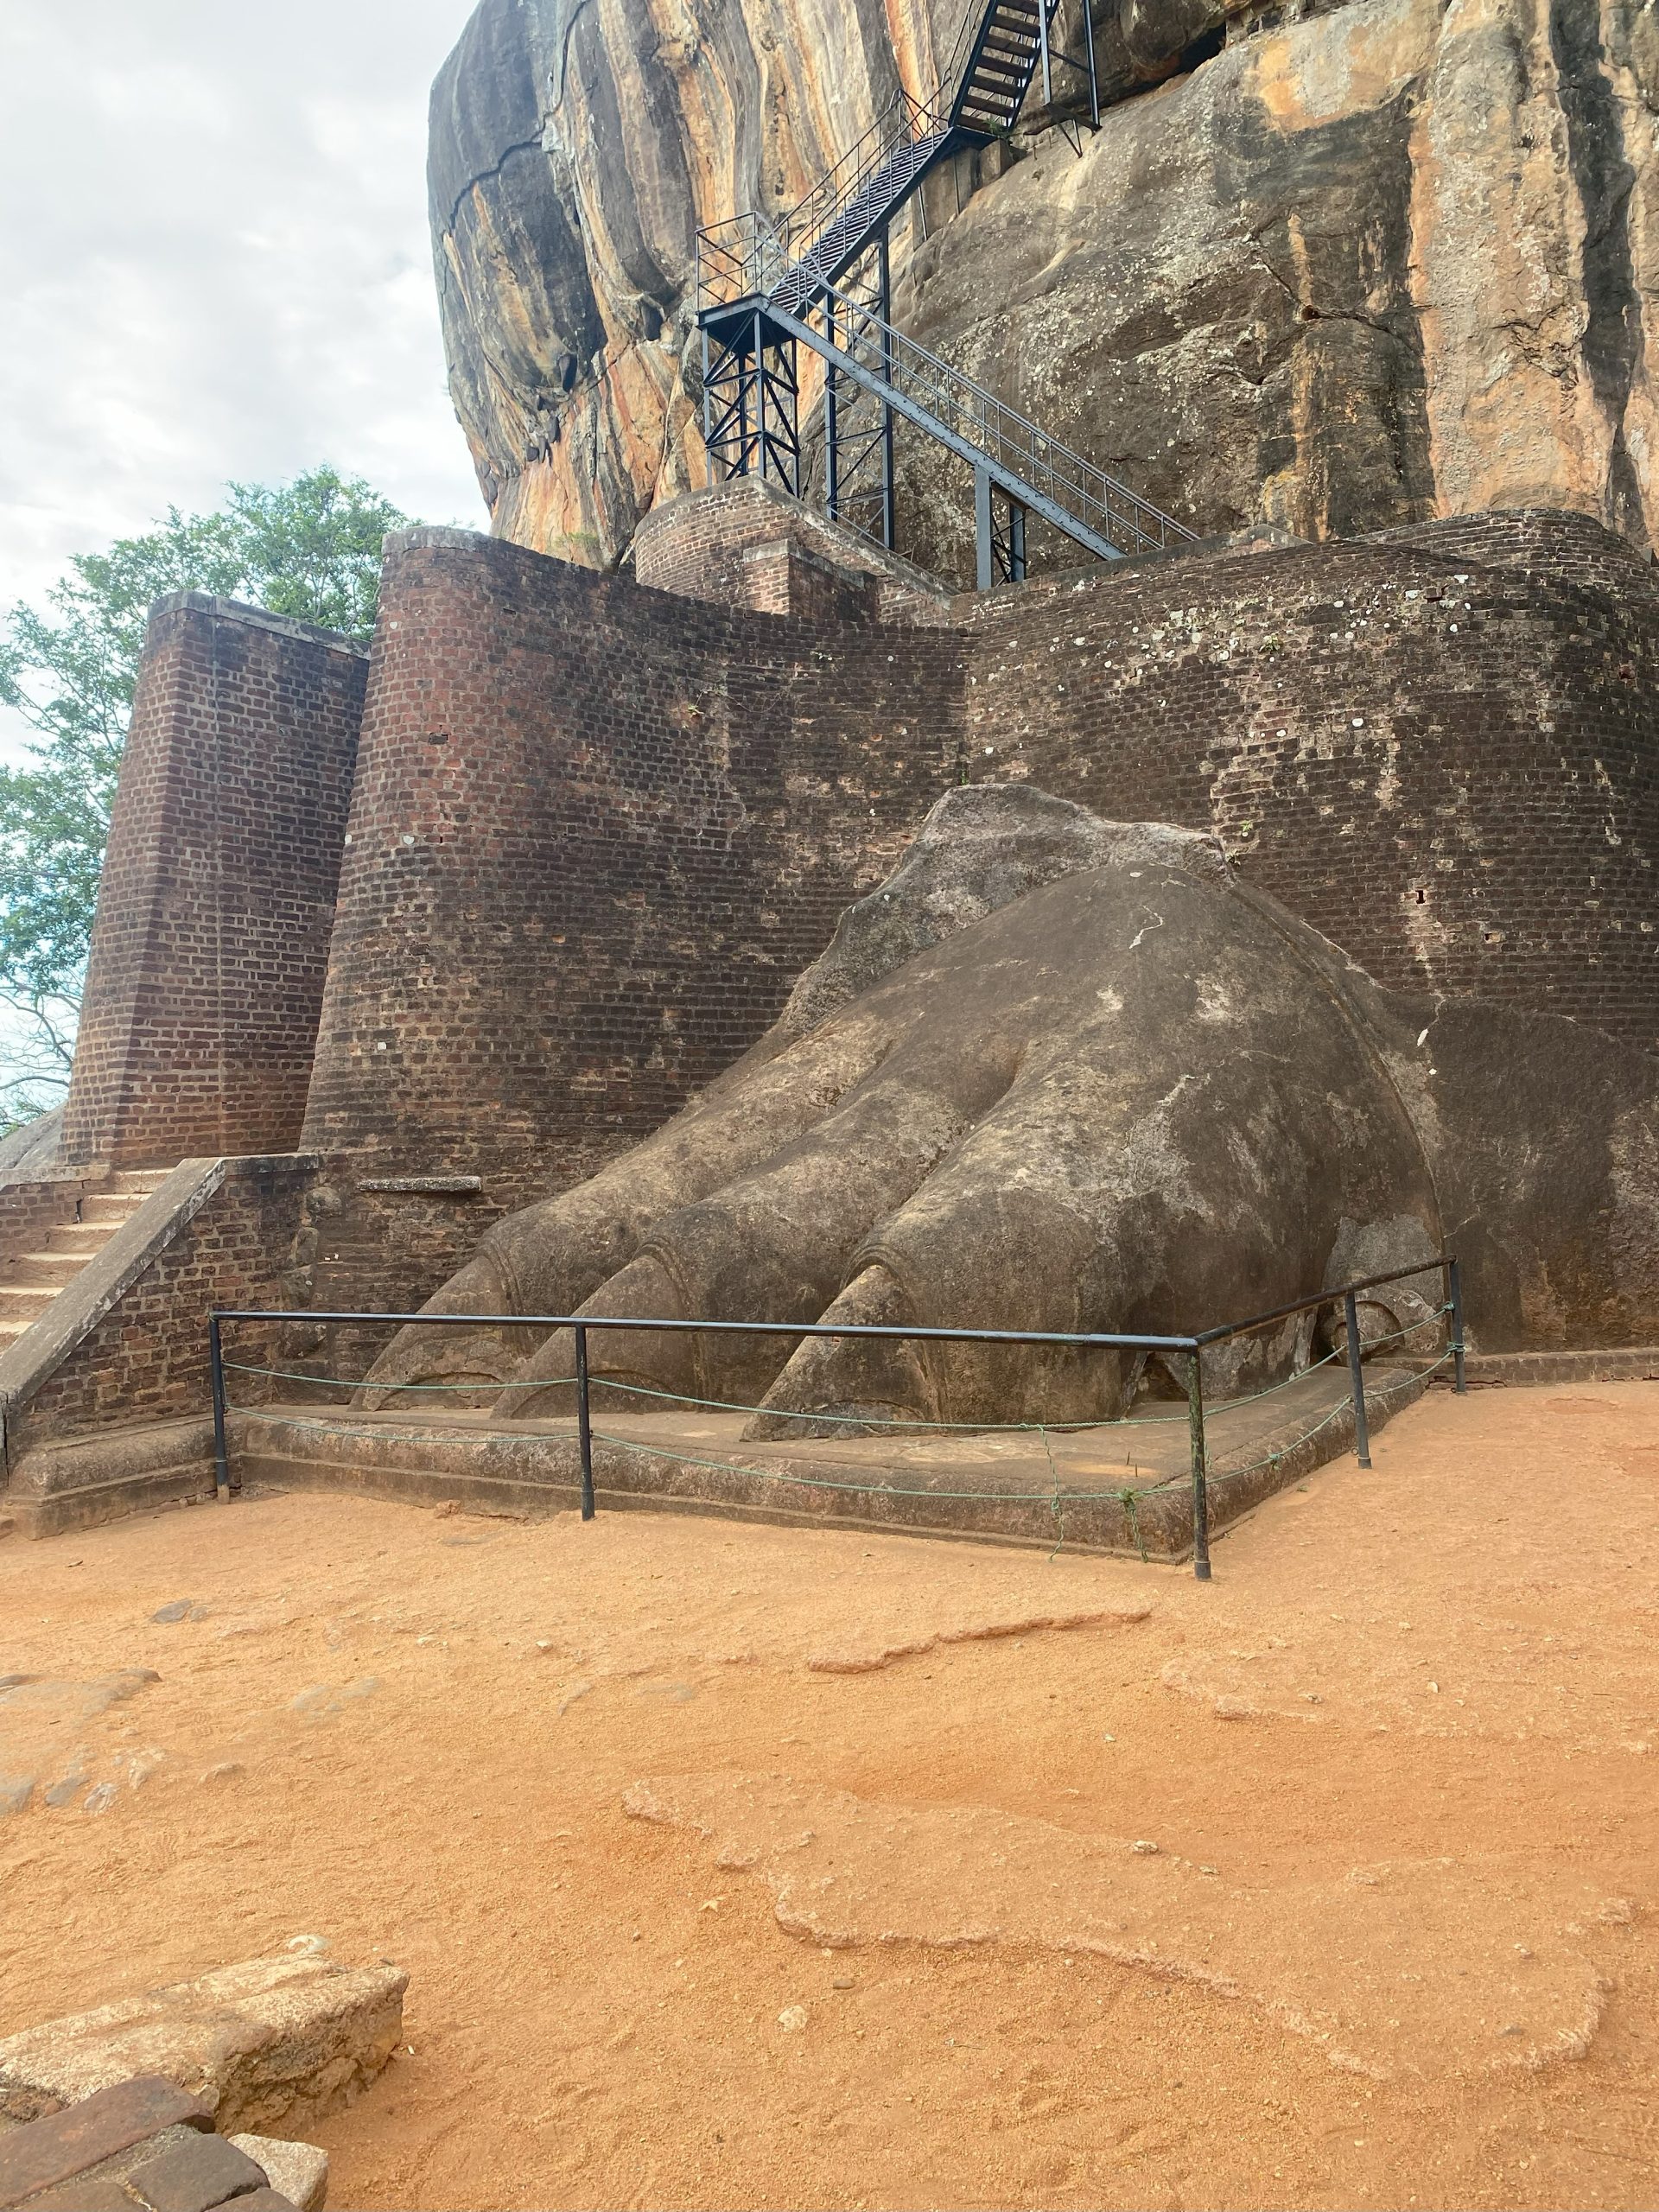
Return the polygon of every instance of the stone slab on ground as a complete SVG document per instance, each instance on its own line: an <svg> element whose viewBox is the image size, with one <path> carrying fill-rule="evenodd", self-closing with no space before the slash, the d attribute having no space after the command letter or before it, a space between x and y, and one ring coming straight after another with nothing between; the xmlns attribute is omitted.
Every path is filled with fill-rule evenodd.
<svg viewBox="0 0 1659 2212"><path fill-rule="evenodd" d="M202 2134L186 2143L170 2146L134 2167L126 2178L127 2187L150 2212L212 2212L213 2208L269 2185L265 2171L233 2144L219 2136Z"/></svg>
<svg viewBox="0 0 1659 2212"><path fill-rule="evenodd" d="M310 1952L251 1960L79 2015L44 2024L0 2041L0 2108L25 2118L142 2075L159 2075L202 2101L225 2134L291 2119L300 2124L346 2106L378 2075L400 2038L406 1973L387 1963L350 1968Z"/></svg>
<svg viewBox="0 0 1659 2212"><path fill-rule="evenodd" d="M298 2212L324 2212L330 2163L327 2152L316 2145L240 2133L228 2139L262 2169L272 2188L298 2208Z"/></svg>
<svg viewBox="0 0 1659 2212"><path fill-rule="evenodd" d="M67 2110L52 2110L53 2094L24 2090L16 2097L0 2091L0 2110L25 2123L0 2137L0 2212L84 2173L168 2128L211 2129L212 2114L205 2104L168 2079L151 2075L104 2085Z"/></svg>
<svg viewBox="0 0 1659 2212"><path fill-rule="evenodd" d="M27 2212L134 2212L135 2200L114 2181L97 2179L89 2181L72 2181L28 2201Z"/></svg>

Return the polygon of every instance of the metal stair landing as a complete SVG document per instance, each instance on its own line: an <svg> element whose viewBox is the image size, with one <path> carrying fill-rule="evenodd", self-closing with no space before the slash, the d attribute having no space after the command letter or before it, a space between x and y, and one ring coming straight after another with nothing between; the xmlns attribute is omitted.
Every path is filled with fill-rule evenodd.
<svg viewBox="0 0 1659 2212"><path fill-rule="evenodd" d="M1012 130L1039 69L1048 99L1057 63L1085 78L1093 123L1099 124L1089 1L1084 0L1086 60L1057 50L1050 35L1059 0L980 0L963 22L939 88L925 102L900 92L868 131L781 220L752 211L697 234L697 318L702 342L703 438L716 481L756 474L799 499L803 486L798 347L823 360L827 512L896 550L893 456L895 423L905 422L973 469L978 587L1026 577L1027 517L1033 515L1106 561L1194 542L1195 534L1065 447L892 326L889 243L892 223L936 168L966 149L988 144Z"/></svg>

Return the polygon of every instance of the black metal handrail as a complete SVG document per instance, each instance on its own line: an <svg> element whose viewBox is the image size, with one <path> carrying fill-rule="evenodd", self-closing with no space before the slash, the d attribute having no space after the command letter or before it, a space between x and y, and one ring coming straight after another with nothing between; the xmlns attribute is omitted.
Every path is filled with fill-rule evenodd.
<svg viewBox="0 0 1659 2212"><path fill-rule="evenodd" d="M1202 1355L1206 1347L1301 1313L1343 1302L1358 1465L1371 1466L1357 1300L1363 1292L1437 1271L1442 1274L1456 1393L1465 1394L1466 1384L1459 1262L1444 1252L1433 1260L1357 1281L1247 1319L1189 1333L1025 1332L917 1325L760 1322L621 1316L337 1312L302 1309L213 1309L209 1315L209 1361L214 1433L216 1496L224 1503L232 1496L227 1441L222 1328L228 1322L302 1322L313 1325L370 1323L442 1327L570 1329L574 1332L582 1519L589 1522L595 1513L588 1334L609 1327L633 1332L1053 1345L1084 1350L1141 1350L1188 1354L1187 1393L1193 1509L1193 1569L1197 1580L1211 1580Z"/></svg>
<svg viewBox="0 0 1659 2212"><path fill-rule="evenodd" d="M966 457L981 458L1033 505L1063 530L1080 525L1083 543L1104 556L1157 551L1198 542L1196 534L926 347L881 320L874 310L826 283L814 303L784 319L811 346L888 400L905 399ZM832 329L819 332L810 317L833 314Z"/></svg>
<svg viewBox="0 0 1659 2212"><path fill-rule="evenodd" d="M823 283L835 280L870 221L891 218L936 160L963 145L983 143L998 130L963 120L958 111L999 0L969 0L933 90L919 97L899 86L862 133L797 201L773 220L754 213L698 231L698 310L701 315L750 296L770 297L783 286L790 295L784 304L798 308ZM760 225L740 273L728 272L736 289L706 289L702 280L703 245L710 246L715 264L721 259L721 237L744 225ZM1049 29L1059 0L1036 0L1032 70L1041 61L1046 83Z"/></svg>

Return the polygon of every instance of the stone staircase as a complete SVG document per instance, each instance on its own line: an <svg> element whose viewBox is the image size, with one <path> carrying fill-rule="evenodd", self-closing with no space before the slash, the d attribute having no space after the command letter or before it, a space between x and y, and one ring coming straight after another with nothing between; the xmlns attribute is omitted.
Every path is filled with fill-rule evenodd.
<svg viewBox="0 0 1659 2212"><path fill-rule="evenodd" d="M56 1299L172 1172L165 1166L114 1173L77 1202L66 1200L63 1220L46 1230L36 1248L0 1263L0 1353L10 1348L35 1322L48 1313Z"/></svg>

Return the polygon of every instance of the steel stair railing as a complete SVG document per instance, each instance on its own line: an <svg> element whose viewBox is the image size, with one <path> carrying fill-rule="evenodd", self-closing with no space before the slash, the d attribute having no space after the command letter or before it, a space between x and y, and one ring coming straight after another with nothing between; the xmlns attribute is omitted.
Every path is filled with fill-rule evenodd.
<svg viewBox="0 0 1659 2212"><path fill-rule="evenodd" d="M795 497L802 491L797 341L824 360L828 506L832 515L850 515L842 494L873 457L880 461L880 543L894 545L893 420L905 418L974 468L979 582L1026 575L1026 513L1035 513L1086 550L1108 561L1195 542L1193 533L891 326L889 234L892 220L934 168L962 149L989 143L1012 130L1039 68L1046 100L1052 98L1052 66L1061 62L1085 79L1093 123L1099 124L1090 0L1083 0L1085 60L1052 47L1050 33L1059 0L970 0L936 92L924 101L899 92L868 130L779 222L753 212L697 232L696 316L702 334L703 438L715 475L772 474ZM848 475L841 473L839 379L877 403L877 430L849 432ZM841 289L841 280L872 255L877 308ZM1006 519L999 524L992 492L1006 501Z"/></svg>
<svg viewBox="0 0 1659 2212"><path fill-rule="evenodd" d="M750 216L705 228L698 237L710 245L709 266L721 265L726 281L714 306L752 296L778 297L791 308L806 305L818 283L836 282L912 196L933 168L961 149L985 143L1011 128L1046 48L1047 30L1059 0L986 0L976 16L971 7L959 28L938 87L925 100L899 91L864 134L767 232L763 252L752 235L746 253L737 232L761 219ZM957 77L957 61L965 46L969 55Z"/></svg>
<svg viewBox="0 0 1659 2212"><path fill-rule="evenodd" d="M836 287L824 285L820 303L800 315L771 306L779 323L826 362L988 476L1004 493L1101 558L1110 560L1197 543L1195 533L1045 431L1039 426ZM830 314L834 317L834 337L823 325Z"/></svg>

